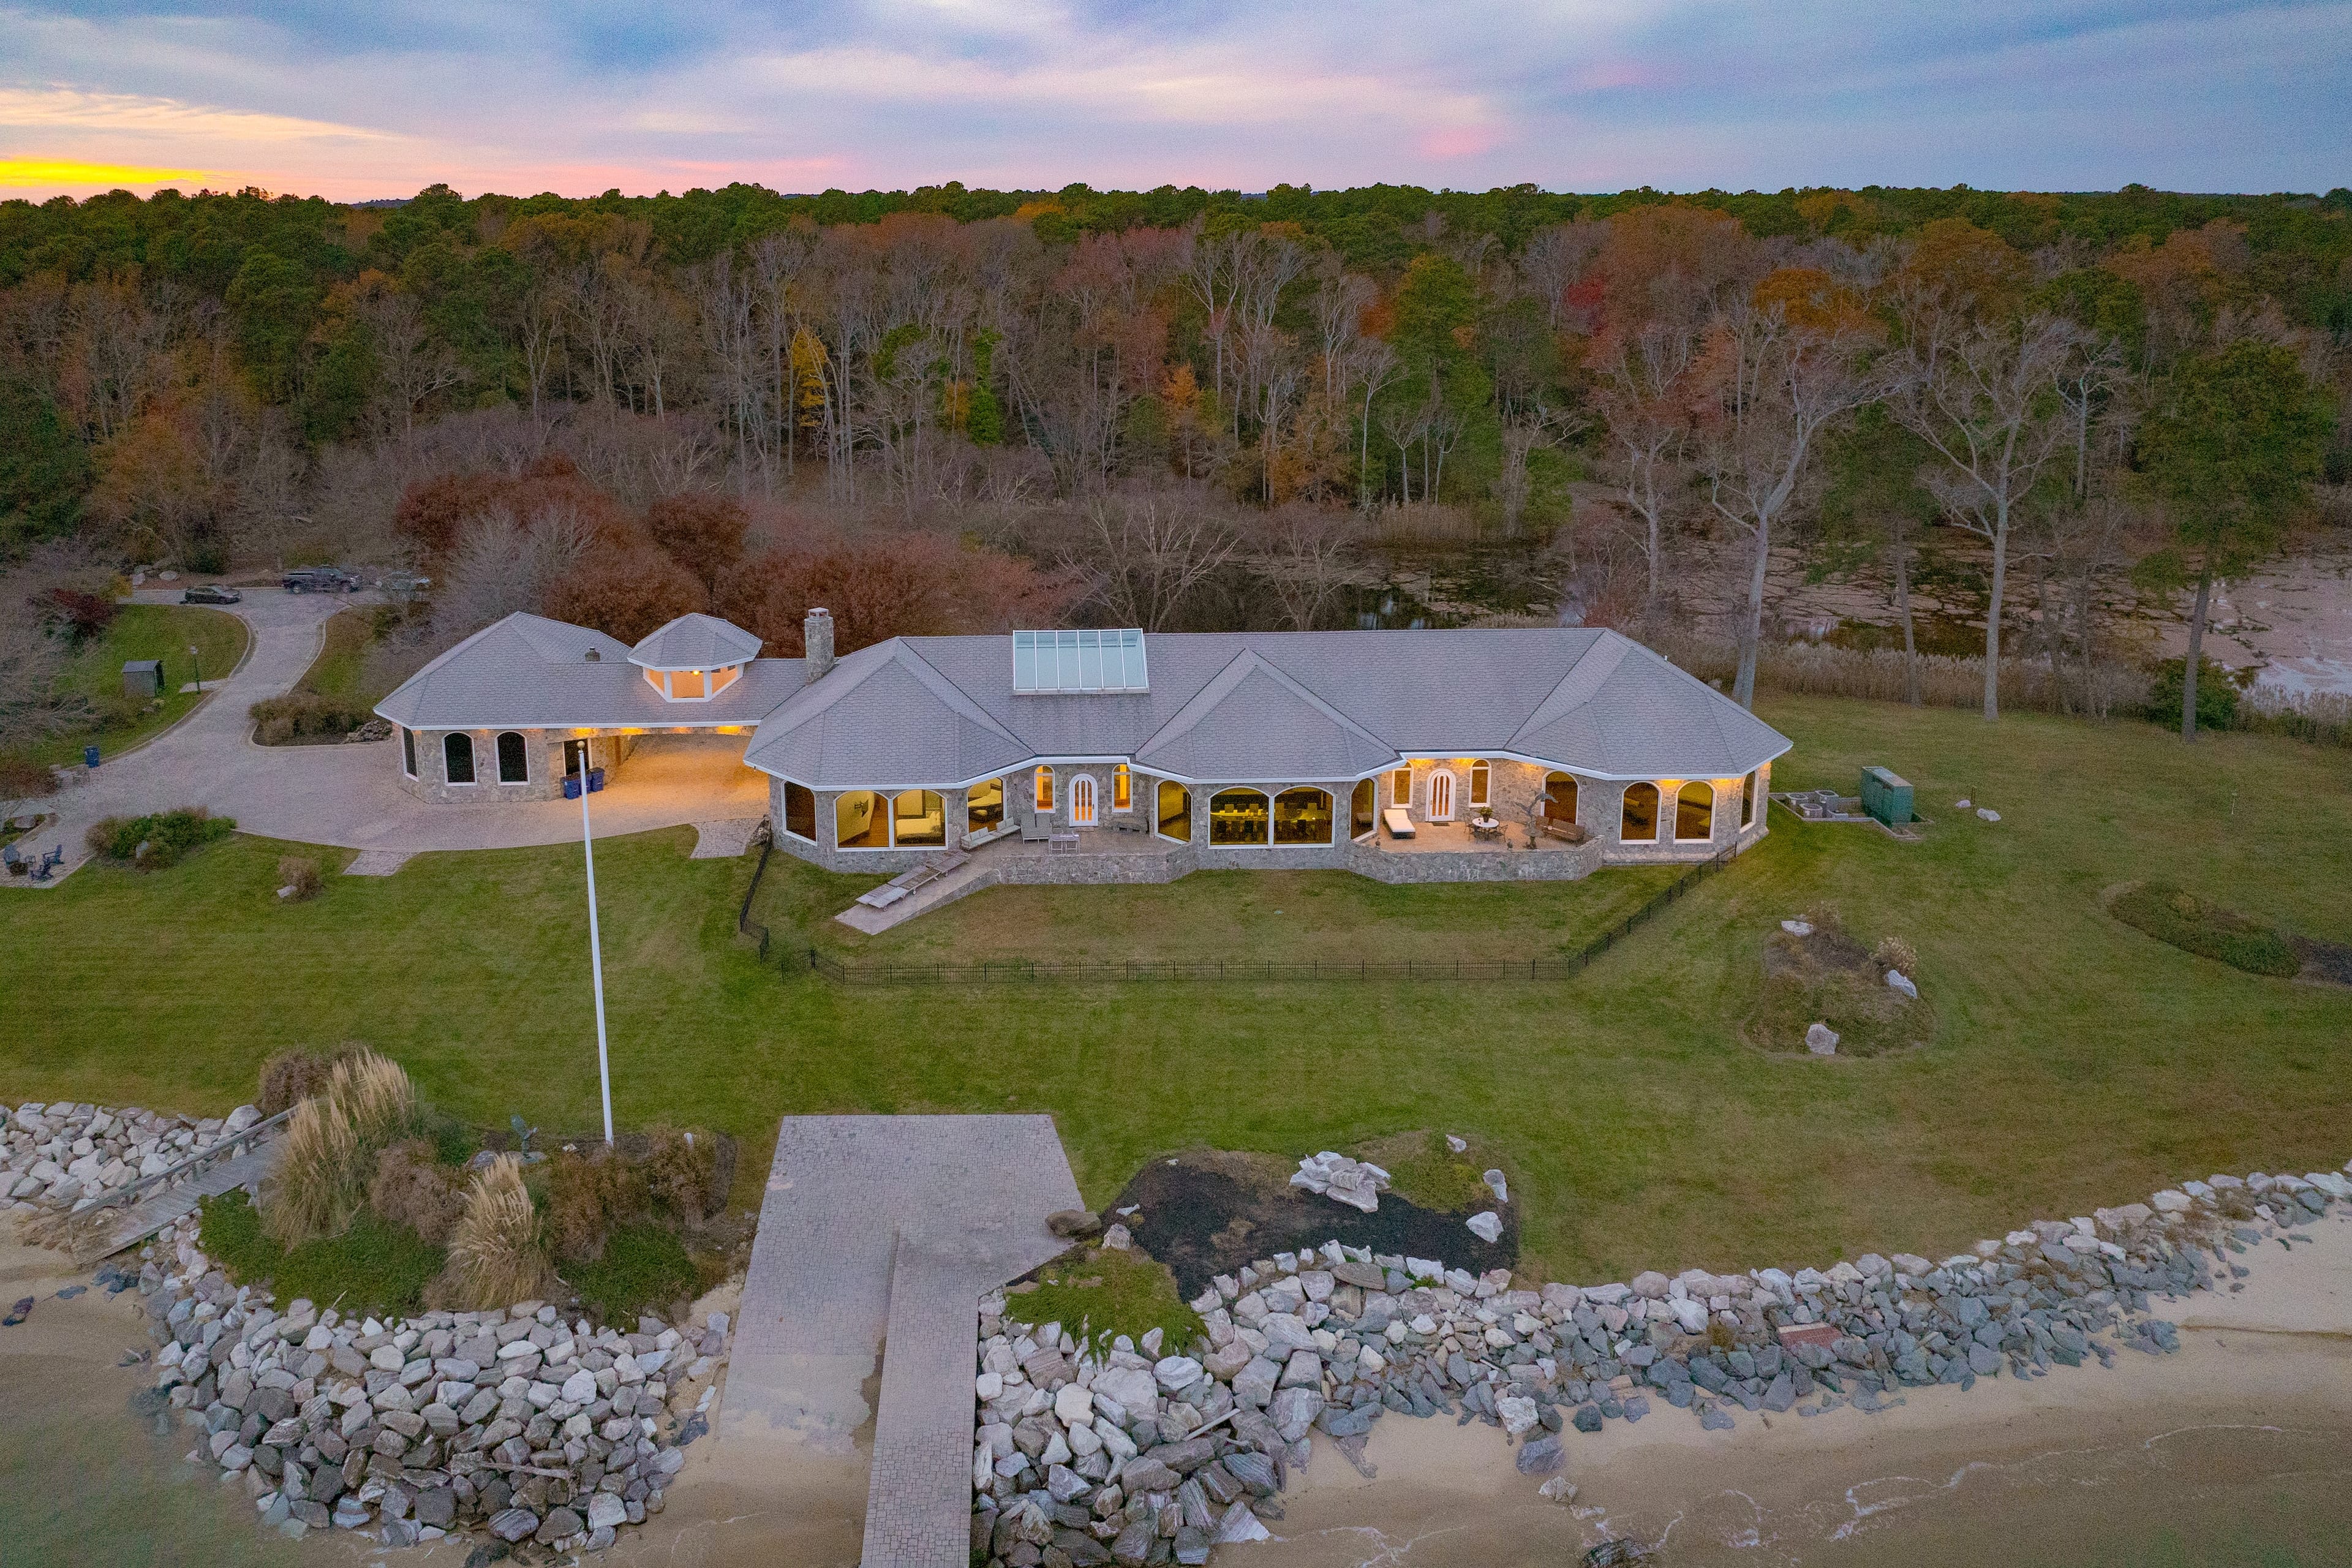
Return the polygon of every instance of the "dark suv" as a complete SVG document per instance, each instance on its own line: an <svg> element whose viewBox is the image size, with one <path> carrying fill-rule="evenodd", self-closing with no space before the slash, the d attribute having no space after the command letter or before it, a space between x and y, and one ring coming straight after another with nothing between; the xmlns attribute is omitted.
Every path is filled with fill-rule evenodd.
<svg viewBox="0 0 2352 1568"><path fill-rule="evenodd" d="M306 567L292 570L283 574L282 586L288 593L352 593L361 586L360 580L353 574L334 567Z"/></svg>

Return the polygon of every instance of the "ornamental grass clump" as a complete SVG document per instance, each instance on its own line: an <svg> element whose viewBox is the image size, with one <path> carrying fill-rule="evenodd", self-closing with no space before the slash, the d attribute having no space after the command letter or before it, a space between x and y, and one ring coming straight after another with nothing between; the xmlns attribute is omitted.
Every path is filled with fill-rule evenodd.
<svg viewBox="0 0 2352 1568"><path fill-rule="evenodd" d="M427 1297L438 1308L463 1310L484 1310L548 1294L552 1279L542 1241L540 1216L523 1180L521 1163L512 1155L499 1155L475 1174L463 1212L450 1235L446 1266Z"/></svg>
<svg viewBox="0 0 2352 1568"><path fill-rule="evenodd" d="M417 1116L415 1088L398 1064L364 1047L333 1062L323 1087L297 1103L286 1127L277 1166L263 1191L263 1223L271 1238L289 1247L315 1237L341 1234L364 1205L381 1152L407 1134Z"/></svg>

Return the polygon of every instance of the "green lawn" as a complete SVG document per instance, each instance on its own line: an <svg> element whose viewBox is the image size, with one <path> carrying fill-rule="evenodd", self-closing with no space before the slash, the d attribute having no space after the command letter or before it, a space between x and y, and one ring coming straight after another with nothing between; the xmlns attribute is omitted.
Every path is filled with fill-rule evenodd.
<svg viewBox="0 0 2352 1568"><path fill-rule="evenodd" d="M101 718L95 727L83 726L48 738L29 749L36 759L55 763L79 762L84 746L96 741L106 758L118 754L180 720L197 703L196 694L180 692L180 687L196 679L195 664L207 682L226 677L244 657L249 636L242 620L224 611L194 606L130 605L122 606L105 632L79 648L57 679L58 691L89 697L99 703ZM165 695L154 711L136 711L121 702L121 668L127 660L163 658L165 670ZM194 644L201 652L193 661L188 649Z"/></svg>
<svg viewBox="0 0 2352 1568"><path fill-rule="evenodd" d="M331 697L379 700L384 693L367 689L364 676L365 654L373 637L373 611L349 608L334 614L324 625L321 651L295 689Z"/></svg>
<svg viewBox="0 0 2352 1568"><path fill-rule="evenodd" d="M872 938L830 918L882 878L834 875L779 853L772 860L751 912L780 939L813 944L853 963L963 964L1027 960L1044 963L1094 963L1134 959L1290 963L1558 957L1570 953L1651 899L1687 868L1638 868L1552 886L1539 894L1513 882L1393 887L1344 872L1200 872L1161 886L1004 887L971 896Z"/></svg>
<svg viewBox="0 0 2352 1568"><path fill-rule="evenodd" d="M1087 1198L1105 1202L1153 1153L1201 1143L1300 1154L1424 1127L1463 1133L1509 1163L1528 1252L1538 1268L1585 1281L1651 1266L1725 1269L1906 1248L1936 1255L2037 1215L2064 1217L2208 1171L2332 1167L2352 1152L2352 994L2245 973L2163 945L2099 910L2103 889L2158 876L2284 931L2352 941L2352 787L2341 754L2263 737L2210 736L2189 750L2159 727L2013 716L1993 728L1965 713L1783 699L1764 712L1799 742L1776 784L1847 786L1867 762L1911 777L1933 826L1916 847L1858 826L1801 826L1777 812L1770 838L1570 983L846 988L759 964L732 934L751 861L689 861L685 830L612 841L598 852L617 1118L724 1126L747 1141L739 1198L751 1198L782 1111L1042 1110L1055 1113ZM152 875L90 867L53 893L0 897L0 1093L223 1110L251 1094L257 1064L281 1046L364 1039L399 1057L431 1099L478 1122L520 1113L551 1131L595 1123L594 1052L576 848L423 856L389 879L331 878L323 897L289 908L272 897L279 846L240 838ZM1911 940L1937 1032L1927 1047L1869 1060L1769 1058L1740 1042L1774 922L1826 898L1856 931ZM1362 943L1547 940L1616 874L1577 887L1395 889L1198 878L1100 905L1129 931L1227 928L1252 942L1299 908L1364 921ZM768 910L784 947L866 881L792 873ZM959 906L956 929L1019 945L1031 895L998 889ZM2004 815L1998 826L1951 810L1964 790Z"/></svg>

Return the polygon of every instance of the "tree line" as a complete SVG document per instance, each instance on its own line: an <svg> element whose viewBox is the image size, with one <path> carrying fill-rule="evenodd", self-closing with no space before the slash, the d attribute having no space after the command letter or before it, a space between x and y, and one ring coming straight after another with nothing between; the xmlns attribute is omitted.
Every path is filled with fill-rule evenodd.
<svg viewBox="0 0 2352 1568"><path fill-rule="evenodd" d="M1815 571L1869 570L1912 652L1911 587L1935 537L1965 537L1981 565L1988 717L2021 569L2031 578L2030 637L2053 669L2096 657L2098 596L2119 570L2196 605L2307 511L2312 484L2352 480L2345 411L2352 329L2352 192L2259 197L1871 189L1731 194L1355 191L924 191L793 196L743 185L654 198L464 197L437 185L398 205L351 206L254 192L0 205L0 548L70 539L113 560L218 569L238 560L404 552L512 606L571 580L572 600L683 601L698 568L665 543L652 508L697 497L730 497L776 606L895 555L821 532L866 525L986 534L987 552L910 546L895 558L989 591L908 590L940 629L1050 608L1161 626L1200 621L1202 596L1244 558L1260 589L1229 595L1228 617L1328 625L1367 520L1446 515L1460 534L1553 549L1589 616L1657 627L1697 570L1735 584L1736 695L1751 697L1774 562L1801 543Z"/></svg>

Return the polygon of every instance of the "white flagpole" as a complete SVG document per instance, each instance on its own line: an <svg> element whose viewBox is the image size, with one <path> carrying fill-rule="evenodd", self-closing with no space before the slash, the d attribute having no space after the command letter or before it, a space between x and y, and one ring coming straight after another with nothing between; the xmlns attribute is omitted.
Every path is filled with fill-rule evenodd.
<svg viewBox="0 0 2352 1568"><path fill-rule="evenodd" d="M579 780L588 896L588 916L604 1141L609 1147L614 1142L604 1005L602 979L601 952L596 900L592 833L589 811L590 759L583 745Z"/></svg>

